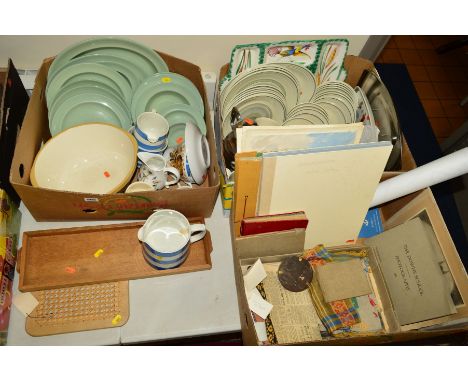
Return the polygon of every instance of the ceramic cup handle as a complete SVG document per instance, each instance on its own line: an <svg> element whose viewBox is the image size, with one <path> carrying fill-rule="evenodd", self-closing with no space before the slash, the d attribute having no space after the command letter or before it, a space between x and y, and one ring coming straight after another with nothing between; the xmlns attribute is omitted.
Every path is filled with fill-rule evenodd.
<svg viewBox="0 0 468 382"><path fill-rule="evenodd" d="M206 234L206 228L204 224L191 224L190 227L191 236L190 238L190 242L193 243L202 239L203 239Z"/></svg>
<svg viewBox="0 0 468 382"><path fill-rule="evenodd" d="M180 179L180 173L176 168L172 167L168 167L164 168L164 171L169 173L174 176L174 180L168 181L167 180L165 185L168 186L176 184Z"/></svg>

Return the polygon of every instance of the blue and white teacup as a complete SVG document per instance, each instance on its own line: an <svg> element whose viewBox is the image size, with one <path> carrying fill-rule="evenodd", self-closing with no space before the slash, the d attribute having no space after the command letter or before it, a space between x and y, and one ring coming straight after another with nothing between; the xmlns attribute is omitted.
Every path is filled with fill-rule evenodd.
<svg viewBox="0 0 468 382"><path fill-rule="evenodd" d="M206 233L206 228L204 224L190 224L186 217L182 214L174 210L165 209L159 210L152 214L138 232L138 238L142 242L143 254L147 262L153 267L160 270L176 268L182 264L188 256L190 244L203 239Z"/></svg>
<svg viewBox="0 0 468 382"><path fill-rule="evenodd" d="M167 146L167 140L169 129L169 122L161 115L154 112L144 112L138 116L133 132L134 137L137 141L139 151L158 153L163 152Z"/></svg>

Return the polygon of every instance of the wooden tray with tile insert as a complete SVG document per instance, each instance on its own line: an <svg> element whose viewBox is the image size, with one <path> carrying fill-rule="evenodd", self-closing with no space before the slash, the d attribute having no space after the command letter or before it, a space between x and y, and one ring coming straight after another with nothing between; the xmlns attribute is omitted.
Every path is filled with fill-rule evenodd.
<svg viewBox="0 0 468 382"><path fill-rule="evenodd" d="M20 275L19 290L25 292L107 282L137 279L177 274L211 269L211 260L210 255L212 248L210 234L208 230L203 240L190 244L189 254L185 262L177 268L165 270L157 270L151 267L145 260L142 253L142 245L139 241L137 235L138 229L145 223L143 222L48 230L24 232L23 237L23 244L18 262ZM204 218L190 218L190 223L204 223ZM102 249L101 254L96 258L95 253Z"/></svg>

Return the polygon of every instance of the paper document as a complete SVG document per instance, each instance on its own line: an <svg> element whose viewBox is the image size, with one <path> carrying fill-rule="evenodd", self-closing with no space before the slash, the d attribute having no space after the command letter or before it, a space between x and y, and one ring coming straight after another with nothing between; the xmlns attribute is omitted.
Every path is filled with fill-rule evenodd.
<svg viewBox="0 0 468 382"><path fill-rule="evenodd" d="M13 298L12 304L26 317L34 310L39 303L37 299L32 295L33 294L29 292L28 293L24 293L16 294Z"/></svg>
<svg viewBox="0 0 468 382"><path fill-rule="evenodd" d="M253 289L267 276L264 268L262 263L259 258L255 263L247 272L244 276L244 285L247 297L249 297Z"/></svg>
<svg viewBox="0 0 468 382"><path fill-rule="evenodd" d="M321 322L316 312L308 289L301 292L291 292L282 287L278 279L277 275L279 263L263 264L267 275L263 281L263 285L268 301L273 304L273 308L270 314L271 321L279 344L284 344L298 342L321 340L321 336L319 327Z"/></svg>
<svg viewBox="0 0 468 382"><path fill-rule="evenodd" d="M268 302L269 301L264 300L259 291L255 288L251 291L250 297L249 295L248 300L248 304L250 309L264 319L266 319L266 318L274 306Z"/></svg>

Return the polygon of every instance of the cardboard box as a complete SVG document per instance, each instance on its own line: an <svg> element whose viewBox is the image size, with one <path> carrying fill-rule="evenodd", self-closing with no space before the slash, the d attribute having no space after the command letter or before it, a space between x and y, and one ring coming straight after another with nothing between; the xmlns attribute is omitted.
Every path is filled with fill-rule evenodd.
<svg viewBox="0 0 468 382"><path fill-rule="evenodd" d="M361 345L380 344L423 339L449 334L468 331L468 284L465 270L431 192L429 188L385 204L380 209L385 229L391 228L423 213L427 214L429 221L433 228L447 265L463 303L457 304L457 313L452 315L409 325L400 326L396 323L390 300L383 279L373 267L375 276L376 293L386 313L384 317L386 324L387 334L381 335L331 339L299 344ZM292 231L279 232L275 234L267 234L276 236L274 241L268 239L263 235L258 235L245 238L235 238L233 230L234 226L231 218L231 224L233 240L234 265L243 339L245 345L257 345L258 341L244 289L242 266L251 264L260 258L265 262L279 261L284 257L303 252L299 249L303 244L303 238ZM282 243L282 249L276 250L277 243ZM451 322L461 322L463 324L451 326Z"/></svg>
<svg viewBox="0 0 468 382"><path fill-rule="evenodd" d="M207 137L210 149L211 162L207 179L203 185L190 188L179 188L175 186L165 190L127 194L122 193L102 195L60 191L33 187L30 182L30 173L33 162L42 144L50 138L45 92L48 70L54 58L45 59L38 72L34 89L17 142L10 173L10 182L36 220L40 221L55 220L94 220L125 219L145 219L157 208L169 208L177 210L187 216L198 216L209 217L214 207L219 189L219 178L214 133L210 119L209 106L200 70L198 66L163 53L158 52L168 65L170 71L181 74L191 80L200 92L205 106L205 118L207 129Z"/></svg>
<svg viewBox="0 0 468 382"><path fill-rule="evenodd" d="M355 56L347 55L345 59L344 65L348 73L347 79L344 81L354 88L358 83L365 70L376 70L372 62L363 58ZM405 139L402 135L402 146L401 169L400 171L389 171L383 173L381 180L385 180L407 171L414 169L416 165ZM223 139L221 129L221 123L219 109L219 90L216 95L216 103L215 108L216 112L215 117L215 129L217 137L218 153L222 153L219 158L221 162L221 169L225 168L222 143ZM227 209L231 205L230 200L232 199L233 185L224 183L223 189L221 189L223 200L229 200L229 202L224 203L224 208ZM225 64L220 70L219 77L221 80L227 73L229 68L229 64ZM221 176L225 179L227 174L221 172Z"/></svg>

